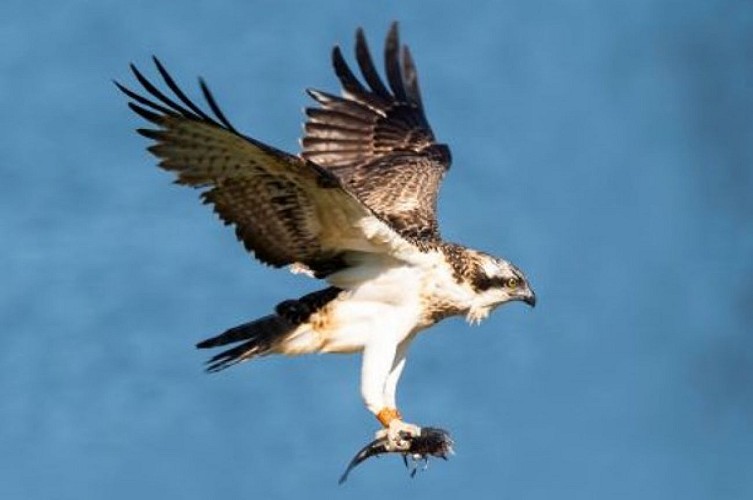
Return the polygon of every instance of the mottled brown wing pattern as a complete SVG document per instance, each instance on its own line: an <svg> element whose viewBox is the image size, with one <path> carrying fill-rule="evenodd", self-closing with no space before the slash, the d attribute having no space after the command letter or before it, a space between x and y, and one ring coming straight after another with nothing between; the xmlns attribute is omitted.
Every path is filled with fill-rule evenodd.
<svg viewBox="0 0 753 500"><path fill-rule="evenodd" d="M321 105L316 108L308 108L302 156L332 172L363 202L402 235L414 241L434 242L440 239L436 217L436 201L440 183L451 162L450 150L445 144L437 144L424 112L419 89L416 69L407 46L400 46L397 25L393 24L388 34L385 46L385 69L387 85L383 82L374 65L362 30L357 30L355 53L364 84L356 77L345 61L338 46L333 51L333 66L342 86L343 97L309 89L309 94Z"/></svg>
<svg viewBox="0 0 753 500"><path fill-rule="evenodd" d="M323 246L322 241L335 241L331 233L354 225L345 223L349 219L371 214L369 210L342 188L336 177L320 167L238 133L223 115L205 84L201 81L201 88L214 116L205 113L181 91L159 61L155 59L156 66L174 97L164 94L132 65L134 75L151 97L144 97L117 83L118 87L133 101L128 104L134 111L156 126L156 129L138 129L140 133L155 142L147 149L160 159L159 167L177 174L177 183L197 187L208 187L201 195L205 202L213 205L216 212L225 223L234 225L238 237L260 261L277 267L293 263L302 263L322 277L342 265L340 248Z"/></svg>
<svg viewBox="0 0 753 500"><path fill-rule="evenodd" d="M400 232L409 236L418 243L423 242L433 243L439 239L439 230L436 218L436 197L420 199L421 194L425 194L426 186L436 186L441 180L442 172L430 165L430 159L412 154L394 154L375 161L360 169L354 169L347 180L349 188L362 202L376 212L389 224ZM373 189L373 185L378 185L380 189ZM395 163L399 164L401 168L395 168Z"/></svg>

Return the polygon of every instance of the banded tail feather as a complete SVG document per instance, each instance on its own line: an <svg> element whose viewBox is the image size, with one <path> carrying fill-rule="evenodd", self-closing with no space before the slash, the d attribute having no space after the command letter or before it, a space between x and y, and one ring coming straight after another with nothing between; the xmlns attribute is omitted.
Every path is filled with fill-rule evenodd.
<svg viewBox="0 0 753 500"><path fill-rule="evenodd" d="M342 290L335 287L330 287L305 295L300 298L283 301L275 307L275 313L231 328L216 336L204 340L196 344L197 348L202 349L213 348L241 342L241 344L216 354L206 362L206 371L211 372L217 372L244 361L257 357L280 352L284 343L302 324L306 323L311 316L337 297Z"/></svg>
<svg viewBox="0 0 753 500"><path fill-rule="evenodd" d="M240 325L229 329L221 334L198 343L196 347L201 349L210 348L241 342L241 344L223 351L209 359L206 363L206 371L211 372L220 371L243 361L275 352L275 346L288 334L295 330L296 326L280 316L273 314Z"/></svg>

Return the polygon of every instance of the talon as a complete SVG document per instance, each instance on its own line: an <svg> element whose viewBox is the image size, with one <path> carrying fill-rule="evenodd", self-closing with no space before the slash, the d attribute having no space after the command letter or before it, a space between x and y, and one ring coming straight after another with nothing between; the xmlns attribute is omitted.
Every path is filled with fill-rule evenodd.
<svg viewBox="0 0 753 500"><path fill-rule="evenodd" d="M447 431L438 428L430 427L420 428L414 425L405 423L400 420L394 420L389 427L376 432L376 439L361 449L351 461L340 479L340 485L344 482L352 469L371 457L389 453L400 453L404 464L408 469L412 478L414 476L423 461L422 470L426 468L430 457L438 457L447 460L448 456L453 453L453 441ZM399 448L400 440L407 444L407 448Z"/></svg>
<svg viewBox="0 0 753 500"><path fill-rule="evenodd" d="M376 439L386 439L385 447L388 452L396 451L407 451L410 449L412 440L421 434L421 428L413 424L407 423L397 418L389 422L388 426L384 429L379 430L376 434Z"/></svg>

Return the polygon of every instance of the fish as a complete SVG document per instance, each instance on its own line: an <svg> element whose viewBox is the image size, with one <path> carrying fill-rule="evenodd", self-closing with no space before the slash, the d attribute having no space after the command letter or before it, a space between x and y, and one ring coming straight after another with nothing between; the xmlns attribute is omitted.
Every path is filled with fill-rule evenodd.
<svg viewBox="0 0 753 500"><path fill-rule="evenodd" d="M448 431L439 428L431 427L422 427L419 435L413 436L406 433L402 436L409 444L408 450L391 450L387 448L388 440L387 436L375 439L362 448L353 458L337 482L342 485L347 479L351 471L357 466L366 460L372 457L390 453L401 454L404 464L410 471L410 477L414 477L419 469L424 470L428 467L428 461L431 456L447 460L450 455L454 454L454 443Z"/></svg>

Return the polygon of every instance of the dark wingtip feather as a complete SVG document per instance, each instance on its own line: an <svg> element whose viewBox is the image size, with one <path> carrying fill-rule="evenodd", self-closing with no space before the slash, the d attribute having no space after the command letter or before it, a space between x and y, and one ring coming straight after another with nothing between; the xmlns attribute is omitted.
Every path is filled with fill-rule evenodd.
<svg viewBox="0 0 753 500"><path fill-rule="evenodd" d="M175 116L175 111L171 110L136 93L126 87L115 81L114 82L118 89L131 99L145 106L147 106L165 115Z"/></svg>
<svg viewBox="0 0 753 500"><path fill-rule="evenodd" d="M132 102L128 102L128 107L133 111L148 121L152 123L159 124L162 122L162 116Z"/></svg>
<svg viewBox="0 0 753 500"><path fill-rule="evenodd" d="M144 137L154 140L161 140L164 133L165 132L158 130L142 128L139 128L135 131Z"/></svg>
<svg viewBox="0 0 753 500"><path fill-rule="evenodd" d="M126 87L121 84L115 79L111 79L111 81L121 92L125 93L126 89L127 91Z"/></svg>
<svg viewBox="0 0 753 500"><path fill-rule="evenodd" d="M402 101L406 101L406 92L404 86L401 68L400 53L400 43L397 22L393 22L389 30L385 43L384 59L387 78L391 89L397 99Z"/></svg>
<svg viewBox="0 0 753 500"><path fill-rule="evenodd" d="M352 94L364 94L367 92L353 73L343 57L341 50L339 46L335 46L332 51L332 63L336 74L345 90Z"/></svg>
<svg viewBox="0 0 753 500"><path fill-rule="evenodd" d="M201 78L199 78L199 84L203 94L212 111L220 122L232 132L238 133L234 126L230 123L221 110L204 80Z"/></svg>
<svg viewBox="0 0 753 500"><path fill-rule="evenodd" d="M423 110L423 106L418 79L418 73L410 51L407 45L402 46L403 78L408 99L413 104Z"/></svg>
<svg viewBox="0 0 753 500"><path fill-rule="evenodd" d="M112 82L118 89L118 90L130 98L135 99L140 96L134 92L129 89L125 86L116 80L112 78Z"/></svg>
<svg viewBox="0 0 753 500"><path fill-rule="evenodd" d="M211 123L217 123L213 120L188 98L184 92L180 88L158 58L153 55L152 59L158 71L166 84L176 97L194 113L203 119Z"/></svg>
<svg viewBox="0 0 753 500"><path fill-rule="evenodd" d="M173 110L173 114L176 112L188 118L195 119L199 119L199 117L170 98L161 91L144 76L132 62L130 68L136 78L146 91L161 102L163 104Z"/></svg>
<svg viewBox="0 0 753 500"><path fill-rule="evenodd" d="M356 32L356 58L364 79L374 93L384 98L391 98L390 94L381 79L374 65L368 46L363 29L359 27Z"/></svg>
<svg viewBox="0 0 753 500"><path fill-rule="evenodd" d="M199 79L200 88L210 108L216 117L216 121L192 101L180 88L159 59L153 55L152 59L162 79L171 92L180 102L180 104L157 88L132 62L128 65L139 83L156 101L149 99L129 89L114 79L113 82L119 90L136 103L128 103L132 110L151 122L158 123L162 122L162 116L151 111L151 109L163 115L174 116L181 116L191 120L202 121L220 127L224 127L234 133L240 135L224 115L204 80Z"/></svg>

